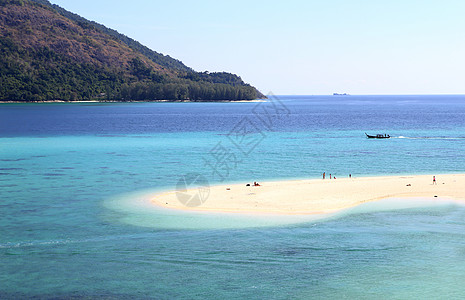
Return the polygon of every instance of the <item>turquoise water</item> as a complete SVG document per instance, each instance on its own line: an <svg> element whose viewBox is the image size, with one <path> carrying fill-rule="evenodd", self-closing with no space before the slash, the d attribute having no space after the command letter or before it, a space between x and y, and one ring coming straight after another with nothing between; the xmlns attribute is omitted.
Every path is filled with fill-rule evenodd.
<svg viewBox="0 0 465 300"><path fill-rule="evenodd" d="M408 200L396 199L367 204L328 216L261 216L178 212L154 207L149 203L152 193L174 188L182 175L193 172L204 175L211 184L302 178L320 178L322 171L340 176L465 173L465 96L350 96L346 97L296 96L279 97L281 110L267 116L263 107L273 108L269 104L242 103L26 104L0 104L0 298L68 298L77 297L182 299L253 298L287 299L332 298L463 298L465 294L463 275L465 271L465 206L452 201ZM235 157L226 161L229 167L218 175L204 161L214 159L220 145ZM238 145L238 124L252 124L249 143ZM367 140L363 133L388 133L394 138L387 140Z"/></svg>

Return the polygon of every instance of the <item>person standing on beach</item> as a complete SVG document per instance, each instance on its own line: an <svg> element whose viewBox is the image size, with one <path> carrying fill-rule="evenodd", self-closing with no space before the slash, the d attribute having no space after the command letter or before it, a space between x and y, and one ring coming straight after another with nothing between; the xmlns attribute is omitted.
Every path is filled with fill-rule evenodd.
<svg viewBox="0 0 465 300"><path fill-rule="evenodd" d="M330 173L330 178L331 180L332 176Z"/></svg>
<svg viewBox="0 0 465 300"><path fill-rule="evenodd" d="M349 178L351 178L351 174L349 174Z"/></svg>
<svg viewBox="0 0 465 300"><path fill-rule="evenodd" d="M323 172L323 179L325 179L325 172Z"/></svg>
<svg viewBox="0 0 465 300"><path fill-rule="evenodd" d="M437 185L435 176L433 176L433 185Z"/></svg>

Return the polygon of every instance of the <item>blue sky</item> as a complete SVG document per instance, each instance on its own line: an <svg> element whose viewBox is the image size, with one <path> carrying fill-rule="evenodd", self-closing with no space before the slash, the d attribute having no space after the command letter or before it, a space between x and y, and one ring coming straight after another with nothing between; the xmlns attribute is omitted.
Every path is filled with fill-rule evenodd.
<svg viewBox="0 0 465 300"><path fill-rule="evenodd" d="M403 0L379 1L375 0L267 1L213 1L207 0L185 1L178 0L162 1L136 0L131 1L107 0L81 0L77 1L53 0L50 1L91 20L101 23L139 41L154 50L181 60L187 65L199 71L225 71L235 73L265 93L272 92L276 94L330 94L334 92L356 94L465 94L465 4L464 0Z"/></svg>

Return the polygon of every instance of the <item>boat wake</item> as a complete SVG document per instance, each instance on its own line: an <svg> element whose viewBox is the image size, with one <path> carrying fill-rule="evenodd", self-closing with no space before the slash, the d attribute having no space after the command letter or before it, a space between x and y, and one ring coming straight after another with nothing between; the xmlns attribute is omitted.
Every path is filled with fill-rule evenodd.
<svg viewBox="0 0 465 300"><path fill-rule="evenodd" d="M452 137L442 136L431 137L427 136L411 137L401 136L397 136L399 137L392 137L390 138L405 139L412 139L419 140L417 139L434 140L465 140L465 136Z"/></svg>

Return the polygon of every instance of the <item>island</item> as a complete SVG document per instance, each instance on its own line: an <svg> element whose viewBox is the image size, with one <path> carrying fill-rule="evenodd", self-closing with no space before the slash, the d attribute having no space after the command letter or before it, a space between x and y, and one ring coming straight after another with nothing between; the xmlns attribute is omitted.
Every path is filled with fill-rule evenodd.
<svg viewBox="0 0 465 300"><path fill-rule="evenodd" d="M225 72L197 72L180 61L152 50L132 39L114 30L70 12L45 0L1 0L0 5L0 75L0 101L87 101L91 100L104 101L221 101L250 100L267 98L254 87L246 83L237 75Z"/></svg>

